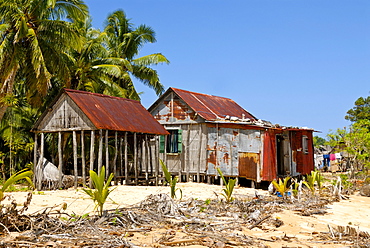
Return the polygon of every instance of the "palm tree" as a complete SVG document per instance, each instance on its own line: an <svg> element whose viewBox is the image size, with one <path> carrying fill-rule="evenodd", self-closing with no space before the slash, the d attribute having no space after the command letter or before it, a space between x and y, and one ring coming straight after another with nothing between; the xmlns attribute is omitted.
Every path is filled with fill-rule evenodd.
<svg viewBox="0 0 370 248"><path fill-rule="evenodd" d="M126 96L125 97L138 100L140 99L131 77L132 76L151 88L155 90L156 94L159 95L164 92L164 88L160 81L156 70L150 68L150 66L169 62L165 56L159 53L149 55L137 58L136 57L139 53L140 48L145 44L149 42L152 43L156 42L155 33L152 28L145 25L141 25L135 29L123 10L118 10L108 16L104 31L107 35L107 42L109 53L111 58L120 58L124 60L122 68L124 75L116 82L119 86L127 90Z"/></svg>
<svg viewBox="0 0 370 248"><path fill-rule="evenodd" d="M72 49L79 50L83 44L79 31L73 23L86 19L88 12L87 7L82 0L0 0L0 97L3 98L7 95L12 94L17 75L21 74L24 78L28 89L27 94L28 99L34 104L40 104L42 97L46 94L50 84L50 79L54 76L65 82L69 80L68 68L66 62L66 52ZM2 102L0 105L0 120L1 120L7 108L6 103Z"/></svg>
<svg viewBox="0 0 370 248"><path fill-rule="evenodd" d="M80 51L74 51L70 54L69 61L69 67L71 74L71 78L70 83L65 86L69 88L116 96L126 97L127 91L119 86L116 82L120 80L124 80L126 76L126 72L121 69L124 68L131 68L131 64L121 58L109 57L109 53L107 49L107 37L106 33L92 28L89 19L82 23L80 29L85 38L85 43Z"/></svg>

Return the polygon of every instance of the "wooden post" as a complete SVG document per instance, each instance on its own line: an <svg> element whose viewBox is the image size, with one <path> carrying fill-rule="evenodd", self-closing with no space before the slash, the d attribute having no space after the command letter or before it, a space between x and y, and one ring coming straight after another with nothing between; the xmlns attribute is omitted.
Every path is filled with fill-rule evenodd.
<svg viewBox="0 0 370 248"><path fill-rule="evenodd" d="M187 181L189 181L190 175L190 165L193 164L194 166L194 163L191 158L194 156L191 156L190 145L191 129L191 125L188 125L187 132L187 143L185 147L186 147L185 164L186 171Z"/></svg>
<svg viewBox="0 0 370 248"><path fill-rule="evenodd" d="M102 166L103 148L103 131L101 128L99 131L99 143L98 160L98 174L100 174Z"/></svg>
<svg viewBox="0 0 370 248"><path fill-rule="evenodd" d="M135 131L134 136L134 163L135 179L135 183L137 186L138 182L138 170L137 155L138 151L137 150L137 134Z"/></svg>
<svg viewBox="0 0 370 248"><path fill-rule="evenodd" d="M110 173L110 169L109 166L110 168L109 159L109 151L108 136L108 130L106 130L105 135L105 146L106 150L105 148L106 152L106 167L105 165L106 171L106 179L107 179Z"/></svg>
<svg viewBox="0 0 370 248"><path fill-rule="evenodd" d="M154 160L155 172L155 182L156 186L158 186L158 182L159 178L158 180L159 172L159 148L158 150L159 143L158 145L159 140L159 136L157 135L155 135L155 141L154 154L155 162Z"/></svg>
<svg viewBox="0 0 370 248"><path fill-rule="evenodd" d="M197 174L197 182L200 183L200 170L202 159L202 153L203 149L202 144L203 137L202 130L202 124L199 124L199 155L198 159Z"/></svg>
<svg viewBox="0 0 370 248"><path fill-rule="evenodd" d="M142 151L143 157L143 161L145 164L145 169L146 183L148 184L149 177L148 160L149 156L147 147L148 145L147 135L146 133L144 137L143 148L143 153Z"/></svg>
<svg viewBox="0 0 370 248"><path fill-rule="evenodd" d="M120 137L119 153L120 155L120 175L121 177L124 176L124 171L123 167L124 169L123 154L123 139L121 135Z"/></svg>
<svg viewBox="0 0 370 248"><path fill-rule="evenodd" d="M78 181L77 183L78 174L77 159L77 142L76 131L73 131L73 149L74 165L74 188L76 189L78 185L77 186Z"/></svg>
<svg viewBox="0 0 370 248"><path fill-rule="evenodd" d="M37 189L40 190L41 190L42 186L43 172L43 168L44 150L44 133L41 133L41 139L40 152L40 156L36 168L37 166Z"/></svg>
<svg viewBox="0 0 370 248"><path fill-rule="evenodd" d="M62 144L62 134L59 130L58 135L58 157L59 165L58 163L59 177L59 188L63 187L62 186L62 171L63 161Z"/></svg>
<svg viewBox="0 0 370 248"><path fill-rule="evenodd" d="M93 130L91 130L90 147L90 166L89 166L92 171L94 170L94 155L95 135L95 131ZM92 181L90 177L89 184L90 189L92 186Z"/></svg>
<svg viewBox="0 0 370 248"><path fill-rule="evenodd" d="M116 130L115 132L115 153L114 155L113 166L114 180L117 185L116 177L117 173L117 165L116 167L118 152L118 134Z"/></svg>
<svg viewBox="0 0 370 248"><path fill-rule="evenodd" d="M38 159L37 158L38 141L38 137L37 133L35 133L34 138L34 161L33 159L34 166L33 164L34 168L34 169L36 173ZM33 176L33 184L36 185L36 177L38 176L34 175Z"/></svg>
<svg viewBox="0 0 370 248"><path fill-rule="evenodd" d="M82 166L82 170L83 184L85 187L86 183L86 164L85 151L84 134L84 130L82 130L81 133L81 156L82 162L81 160Z"/></svg>
<svg viewBox="0 0 370 248"><path fill-rule="evenodd" d="M125 173L124 177L125 175L125 184L127 185L129 183L128 174L128 153L127 155L128 149L127 134L127 130L125 133L124 140L124 153Z"/></svg>

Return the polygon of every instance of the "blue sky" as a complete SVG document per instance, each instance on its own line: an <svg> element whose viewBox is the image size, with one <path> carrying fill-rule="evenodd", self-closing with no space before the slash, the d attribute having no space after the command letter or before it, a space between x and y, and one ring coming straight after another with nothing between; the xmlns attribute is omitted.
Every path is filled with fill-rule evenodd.
<svg viewBox="0 0 370 248"><path fill-rule="evenodd" d="M203 93L231 98L258 118L288 126L310 127L322 132L319 136L325 137L329 130L335 130L351 124L343 118L347 111L354 106L355 101L359 96L369 96L370 64L370 1L362 0L235 0L87 0L94 28L102 28L104 21L109 14L118 9L122 9L136 26L142 24L150 26L156 31L157 43L148 44L140 51L142 56L154 53L163 53L170 61L170 65L160 65L155 67L165 88L172 87ZM148 108L157 98L152 90L137 83L136 88L143 93L142 104Z"/></svg>

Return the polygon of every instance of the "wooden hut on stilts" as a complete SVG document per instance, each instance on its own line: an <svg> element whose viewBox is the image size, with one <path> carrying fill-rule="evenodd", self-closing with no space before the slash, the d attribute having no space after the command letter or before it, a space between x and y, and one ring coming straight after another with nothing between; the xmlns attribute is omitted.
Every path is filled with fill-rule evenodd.
<svg viewBox="0 0 370 248"><path fill-rule="evenodd" d="M58 174L55 188L63 187L63 176L69 174L73 175L74 187L77 188L78 184L86 184L89 169L100 172L102 165L106 167L107 175L114 173L116 183L124 180L125 184L137 184L142 180L146 182L152 181L158 184L159 172L159 135L167 135L168 133L138 101L75 90L65 89L42 115L32 130L35 134L34 159L34 182L38 190L42 188L50 173L46 168L46 157L51 157L53 163L57 164ZM48 139L49 148L46 154L46 135Z"/></svg>

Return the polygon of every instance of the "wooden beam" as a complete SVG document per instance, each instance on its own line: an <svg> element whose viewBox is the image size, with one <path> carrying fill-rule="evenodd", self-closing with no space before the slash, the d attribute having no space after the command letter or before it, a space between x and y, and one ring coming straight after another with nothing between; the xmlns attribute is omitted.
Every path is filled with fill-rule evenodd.
<svg viewBox="0 0 370 248"><path fill-rule="evenodd" d="M202 129L202 124L199 124L199 155L198 159L197 174L197 181L199 184L200 180L200 173L201 161L203 148L202 145L203 136Z"/></svg>
<svg viewBox="0 0 370 248"><path fill-rule="evenodd" d="M44 133L41 133L40 156L37 165L37 189L40 190L41 190L42 186L43 172L43 168L44 150Z"/></svg>
<svg viewBox="0 0 370 248"><path fill-rule="evenodd" d="M37 164L38 160L37 157L38 141L38 137L37 133L35 133L34 138L34 159L33 161L34 165L33 165L35 169L37 168ZM33 175L33 184L36 185L36 180L37 176L35 175Z"/></svg>
<svg viewBox="0 0 370 248"><path fill-rule="evenodd" d="M81 133L81 154L82 162L81 160L82 166L82 170L83 184L85 187L86 183L86 163L85 158L86 160L85 155L85 146L84 139L85 141L84 134L84 130L82 130Z"/></svg>
<svg viewBox="0 0 370 248"><path fill-rule="evenodd" d="M137 153L138 153L137 148L137 134L135 131L134 136L134 163L135 179L135 183L137 186L138 182L138 168Z"/></svg>
<svg viewBox="0 0 370 248"><path fill-rule="evenodd" d="M92 172L94 169L94 155L95 139L95 131L93 130L91 130L90 145L90 165L89 167ZM92 186L92 181L90 177L89 184L90 189Z"/></svg>
<svg viewBox="0 0 370 248"><path fill-rule="evenodd" d="M61 188L62 186L62 172L63 160L62 143L62 132L59 131L58 134L58 161L59 179L59 186L57 187Z"/></svg>
<svg viewBox="0 0 370 248"><path fill-rule="evenodd" d="M74 188L76 189L78 185L77 184L78 175L77 158L77 138L76 131L73 131L73 150L74 166Z"/></svg>
<svg viewBox="0 0 370 248"><path fill-rule="evenodd" d="M127 133L128 132L125 132L124 141L124 159L125 173L124 177L125 175L125 183L126 185L130 182L127 181L129 181L128 176L128 153L127 155L128 150Z"/></svg>
<svg viewBox="0 0 370 248"><path fill-rule="evenodd" d="M105 148L106 152L106 179L107 179L110 173L109 158L109 150L108 135L108 130L106 130L105 135L105 146L106 150Z"/></svg>
<svg viewBox="0 0 370 248"><path fill-rule="evenodd" d="M99 143L98 160L98 174L100 174L102 166L103 148L103 131L101 128L99 131Z"/></svg>
<svg viewBox="0 0 370 248"><path fill-rule="evenodd" d="M155 140L154 157L155 159L154 163L155 169L155 182L156 186L158 186L159 176L159 136L157 135L155 135Z"/></svg>
<svg viewBox="0 0 370 248"><path fill-rule="evenodd" d="M114 179L115 183L117 183L116 180L117 171L117 167L116 162L117 164L118 148L118 133L119 132L115 131L115 151L113 163L113 167Z"/></svg>

